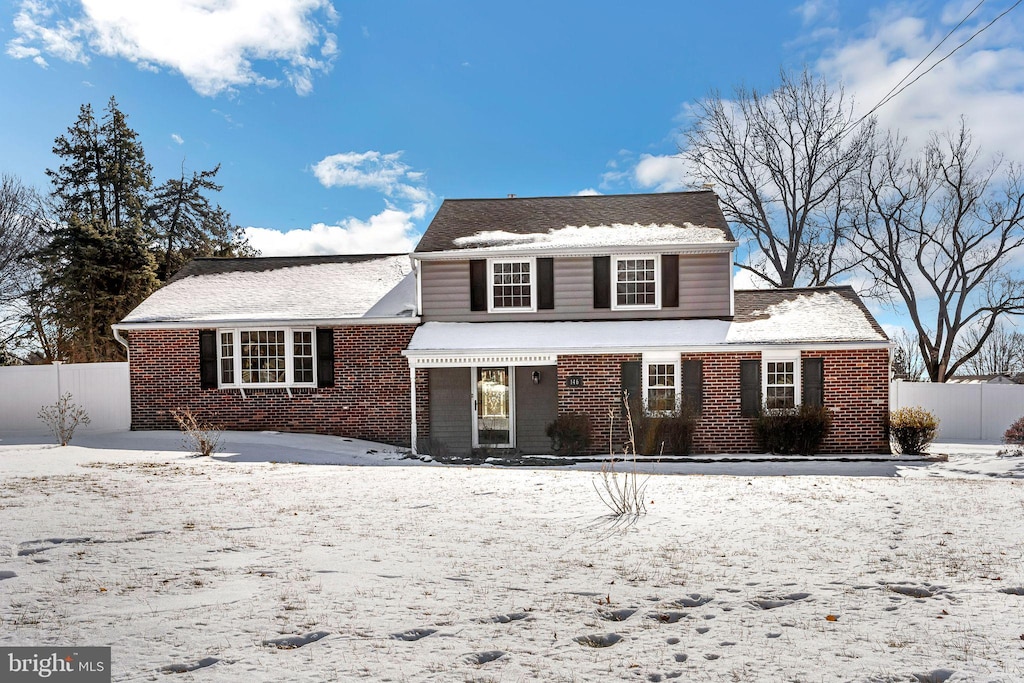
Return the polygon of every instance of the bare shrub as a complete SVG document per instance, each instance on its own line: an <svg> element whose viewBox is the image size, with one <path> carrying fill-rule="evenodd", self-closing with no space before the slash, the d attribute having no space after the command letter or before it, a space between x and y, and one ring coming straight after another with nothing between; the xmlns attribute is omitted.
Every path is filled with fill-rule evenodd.
<svg viewBox="0 0 1024 683"><path fill-rule="evenodd" d="M609 458L602 466L599 479L593 483L600 499L611 511L614 517L638 517L646 513L645 492L650 475L639 478L637 470L636 436L633 423L632 412L629 405L628 392L624 392L623 397L628 435L628 439L623 448L625 459L631 465L631 469L624 472L615 471L615 453L609 448ZM614 421L616 410L612 408L609 412L609 420L612 425L610 432L614 432Z"/></svg>
<svg viewBox="0 0 1024 683"><path fill-rule="evenodd" d="M189 409L172 410L172 415L183 435L182 442L183 446L197 456L210 456L217 451L222 433L221 428L200 418Z"/></svg>
<svg viewBox="0 0 1024 683"><path fill-rule="evenodd" d="M804 404L792 409L763 408L754 423L755 431L764 449L768 452L776 454L788 454L813 455L819 452L824 440L831 430L832 415L828 408Z"/></svg>
<svg viewBox="0 0 1024 683"><path fill-rule="evenodd" d="M64 393L53 405L41 407L38 413L39 419L45 424L58 440L61 446L66 446L71 439L75 430L79 424L88 425L91 421L85 409L72 402L72 394Z"/></svg>

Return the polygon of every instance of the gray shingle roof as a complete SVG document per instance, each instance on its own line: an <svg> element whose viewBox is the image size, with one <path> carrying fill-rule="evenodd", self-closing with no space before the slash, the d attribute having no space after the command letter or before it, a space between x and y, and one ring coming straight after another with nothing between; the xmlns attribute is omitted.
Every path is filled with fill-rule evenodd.
<svg viewBox="0 0 1024 683"><path fill-rule="evenodd" d="M174 323L219 324L267 321L309 321L357 318L410 318L415 311L415 287L408 255L350 255L229 259L211 258L196 259L185 266L166 284L151 295L121 321L125 324L151 324Z"/></svg>
<svg viewBox="0 0 1024 683"><path fill-rule="evenodd" d="M572 226L626 224L682 226L686 223L722 230L728 242L734 239L718 203L717 196L711 191L672 193L490 199L445 199L415 250L419 253L459 249L454 240L484 231L503 231L516 234L540 233Z"/></svg>
<svg viewBox="0 0 1024 683"><path fill-rule="evenodd" d="M831 286L800 288L738 290L734 291L734 322L750 322L769 318L765 311L770 307L793 301L802 296L832 292L853 304L863 313L864 317L873 330L884 339L888 339L887 335L851 286Z"/></svg>

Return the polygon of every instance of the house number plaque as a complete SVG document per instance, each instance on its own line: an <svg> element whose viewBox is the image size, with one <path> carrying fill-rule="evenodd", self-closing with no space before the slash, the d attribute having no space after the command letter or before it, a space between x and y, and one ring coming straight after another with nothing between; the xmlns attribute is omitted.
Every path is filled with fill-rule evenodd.
<svg viewBox="0 0 1024 683"><path fill-rule="evenodd" d="M584 387L584 380L582 376L568 376L566 380L566 385L569 387Z"/></svg>

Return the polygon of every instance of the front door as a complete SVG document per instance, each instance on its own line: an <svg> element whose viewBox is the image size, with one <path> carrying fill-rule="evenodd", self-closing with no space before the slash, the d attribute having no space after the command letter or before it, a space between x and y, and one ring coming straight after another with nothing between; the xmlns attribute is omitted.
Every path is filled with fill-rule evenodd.
<svg viewBox="0 0 1024 683"><path fill-rule="evenodd" d="M474 414L473 447L488 447L509 448L514 447L513 386L509 367L476 367L475 372L476 388L473 402Z"/></svg>

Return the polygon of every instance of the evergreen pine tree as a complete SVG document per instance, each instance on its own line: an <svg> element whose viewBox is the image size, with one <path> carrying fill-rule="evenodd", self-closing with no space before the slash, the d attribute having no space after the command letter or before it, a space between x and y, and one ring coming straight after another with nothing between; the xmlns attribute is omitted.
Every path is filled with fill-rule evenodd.
<svg viewBox="0 0 1024 683"><path fill-rule="evenodd" d="M68 332L58 353L63 360L85 362L123 359L123 348L114 340L111 327L154 290L157 284L155 263L144 231L144 212L152 182L150 168L141 145L114 98L110 99L103 122L97 123L90 105L82 105L78 119L65 136L57 137L53 151L63 161L57 170L46 170L52 182L59 222L47 231L48 243L39 254L42 267L42 287L50 292L53 319Z"/></svg>
<svg viewBox="0 0 1024 683"><path fill-rule="evenodd" d="M153 242L158 269L157 274L161 282L165 282L185 263L192 258L208 256L257 256L237 227L231 224L230 215L218 205L214 205L203 193L220 191L223 187L214 180L220 169L219 165L212 169L196 172L189 179L183 169L180 178L169 179L155 190L146 213L149 233Z"/></svg>

